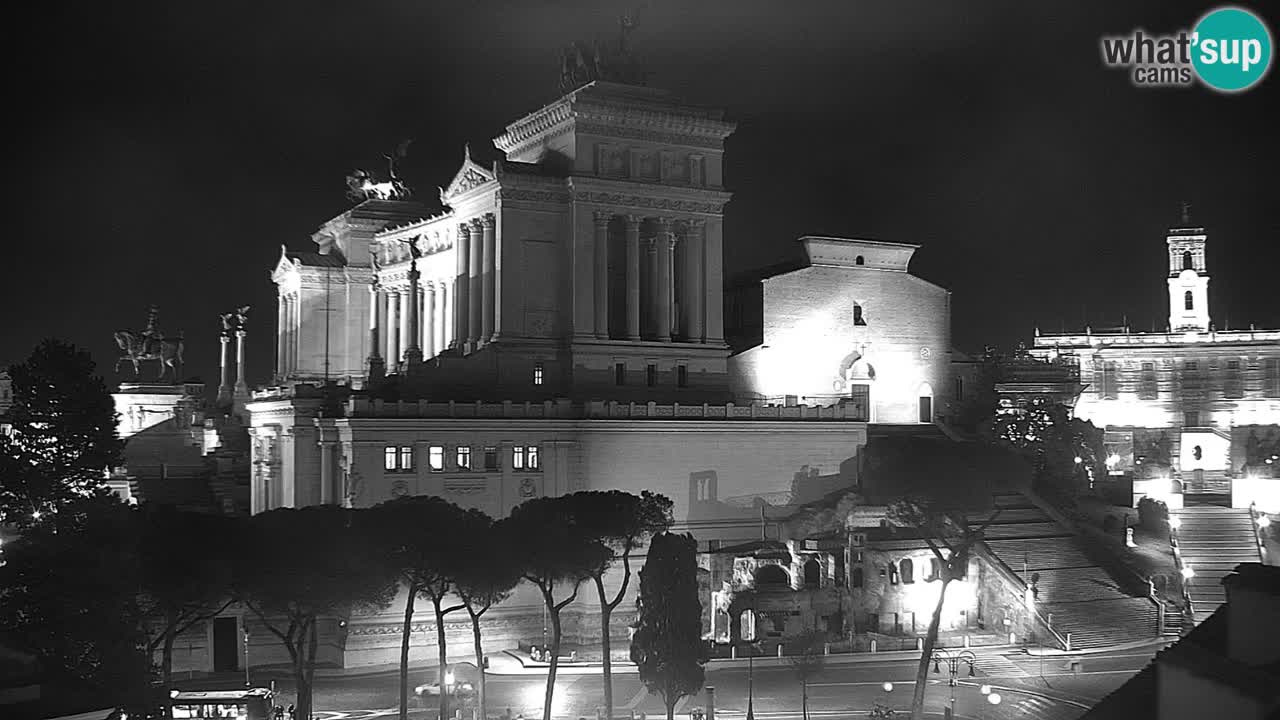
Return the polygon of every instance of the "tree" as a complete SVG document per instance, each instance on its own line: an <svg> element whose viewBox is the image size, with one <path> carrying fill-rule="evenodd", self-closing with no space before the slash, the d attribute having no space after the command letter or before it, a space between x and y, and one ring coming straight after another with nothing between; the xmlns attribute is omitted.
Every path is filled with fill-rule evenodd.
<svg viewBox="0 0 1280 720"><path fill-rule="evenodd" d="M802 715L805 720L809 719L807 700L807 687L809 682L816 674L820 672L825 664L825 635L815 630L807 630L799 635L791 645L795 651L788 659L802 686Z"/></svg>
<svg viewBox="0 0 1280 720"><path fill-rule="evenodd" d="M0 507L0 522L25 528L71 506L76 500L110 493L104 479L104 472L119 465L123 444L117 436L114 403L102 378L94 374L95 364L87 352L51 338L40 343L25 362L10 366L12 405L9 411L10 433L0 433Z"/></svg>
<svg viewBox="0 0 1280 720"><path fill-rule="evenodd" d="M139 708L145 703L150 676L143 613L139 603L138 512L111 495L68 500L63 509L4 544L4 563L0 567L0 633L36 657L55 683L69 682L73 687L87 689L104 703Z"/></svg>
<svg viewBox="0 0 1280 720"><path fill-rule="evenodd" d="M1035 482L1039 487L1072 495L1079 489L1081 476L1092 477L1105 471L1102 461L1105 457L1102 431L1089 422L1072 417L1069 409L1058 403L1039 399L1026 407L993 415L984 433L1000 445L1013 449L1032 462Z"/></svg>
<svg viewBox="0 0 1280 720"><path fill-rule="evenodd" d="M354 516L362 511L327 505L299 509L283 508L253 516L247 524L247 542L237 580L237 594L267 629L280 640L288 652L297 689L296 717L310 719L312 712L312 690L318 642L317 621L322 617L345 616L356 607L388 607L395 593L395 578L377 552L377 545L360 530Z"/></svg>
<svg viewBox="0 0 1280 720"><path fill-rule="evenodd" d="M455 578L455 591L461 599L471 620L476 666L479 670L477 704L479 718L486 718L486 681L480 622L483 615L491 608L507 599L521 580L521 568L513 559L512 549L514 540L510 535L509 524L506 520L494 522L486 516L481 520L473 515L461 535L468 559Z"/></svg>
<svg viewBox="0 0 1280 720"><path fill-rule="evenodd" d="M638 666L640 678L647 688L663 696L668 720L673 720L675 704L682 698L700 691L706 678L703 666L708 659L707 647L701 638L702 607L698 597L696 543L692 536L663 533L653 537L648 550L646 562L640 572L639 617L631 648L631 659Z"/></svg>
<svg viewBox="0 0 1280 720"><path fill-rule="evenodd" d="M928 664L936 644L947 589L950 583L967 575L968 559L973 546L982 540L985 529L1000 514L998 508L976 528L970 526L965 507L934 498L916 496L896 500L889 508L889 520L894 526L912 529L920 534L939 563L939 593L923 643L914 689L912 708L912 720L922 720L924 715L923 705L928 678Z"/></svg>
<svg viewBox="0 0 1280 720"><path fill-rule="evenodd" d="M147 646L148 656L153 657L158 648L161 652L161 679L166 688L171 683L173 651L175 639L196 624L210 621L234 602L231 594L234 538L238 536L238 521L232 517L175 511L167 509L139 512L142 525L140 547L142 600L153 630Z"/></svg>
<svg viewBox="0 0 1280 720"><path fill-rule="evenodd" d="M456 545L459 539L465 539L464 531L471 527L487 524L488 518L477 511L467 511L441 498L432 496L407 496L383 503L370 510L365 519L373 524L372 531L385 551L399 582L407 590L403 623L400 665L400 719L405 720L408 714L408 661L415 601L420 594L432 600L436 625L439 661L438 680L440 687L440 717L448 717L448 694L444 679L447 671L447 647L444 624L444 615L465 607L462 603L444 608L444 602L453 589L455 578L468 560Z"/></svg>
<svg viewBox="0 0 1280 720"><path fill-rule="evenodd" d="M516 507L506 522L511 533L513 553L517 554L522 576L537 587L542 596L551 626L551 655L544 698L544 718L551 718L555 683L561 646L561 611L575 600L582 583L591 577L592 570L599 567L610 554L608 548L587 533L578 525L571 500L563 496L554 498L539 498L528 501ZM556 586L569 585L573 590L562 600L555 600Z"/></svg>
<svg viewBox="0 0 1280 720"><path fill-rule="evenodd" d="M585 533L606 548L608 552L599 566L589 569L596 586L601 610L601 641L603 664L605 710L611 718L613 710L610 625L612 613L625 597L631 577L630 555L650 536L666 531L672 524L672 502L669 498L646 490L639 496L617 490L574 493L565 500L572 504L572 513ZM623 572L621 585L611 599L606 592L603 576L620 560Z"/></svg>

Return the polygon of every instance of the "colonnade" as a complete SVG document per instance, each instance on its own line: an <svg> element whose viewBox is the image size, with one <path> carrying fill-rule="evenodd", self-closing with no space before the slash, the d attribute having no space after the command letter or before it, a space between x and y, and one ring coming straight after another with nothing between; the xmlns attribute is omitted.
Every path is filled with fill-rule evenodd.
<svg viewBox="0 0 1280 720"><path fill-rule="evenodd" d="M594 212L593 274L592 283L594 296L590 332L594 337L665 342L676 340L687 342L718 343L723 341L721 236L719 225L712 225L701 219L684 220L668 217L646 217L603 210ZM622 257L610 258L611 247L621 251ZM619 303L625 307L625 312L611 312ZM610 241L620 231L621 243ZM614 288L611 282L620 279L622 287Z"/></svg>
<svg viewBox="0 0 1280 720"><path fill-rule="evenodd" d="M301 325L300 295L296 292L289 292L279 296L278 307L278 323L277 376L284 377L298 370L299 364L299 332Z"/></svg>

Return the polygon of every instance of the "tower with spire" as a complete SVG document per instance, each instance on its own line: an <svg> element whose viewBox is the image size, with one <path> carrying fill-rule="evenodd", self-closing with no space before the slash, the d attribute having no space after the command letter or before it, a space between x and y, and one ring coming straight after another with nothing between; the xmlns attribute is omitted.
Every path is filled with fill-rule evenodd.
<svg viewBox="0 0 1280 720"><path fill-rule="evenodd" d="M1191 220L1189 203L1182 202L1180 222L1169 230L1166 240L1168 249L1169 269L1167 281L1169 297L1169 330L1175 332L1207 332L1210 328L1209 306L1207 290L1209 281L1205 253L1207 236L1203 227L1197 226Z"/></svg>

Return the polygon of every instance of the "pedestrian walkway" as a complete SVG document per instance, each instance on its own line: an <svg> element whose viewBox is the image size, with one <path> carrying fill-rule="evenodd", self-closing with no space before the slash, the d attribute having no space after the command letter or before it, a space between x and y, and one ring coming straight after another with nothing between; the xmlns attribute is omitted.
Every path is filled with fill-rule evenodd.
<svg viewBox="0 0 1280 720"><path fill-rule="evenodd" d="M1185 585L1191 600L1196 625L1207 618L1225 602L1225 590L1221 580L1242 563L1262 561L1249 508L1236 509L1214 505L1191 505L1170 513L1170 524L1179 526L1174 530L1183 566L1192 568L1194 575Z"/></svg>

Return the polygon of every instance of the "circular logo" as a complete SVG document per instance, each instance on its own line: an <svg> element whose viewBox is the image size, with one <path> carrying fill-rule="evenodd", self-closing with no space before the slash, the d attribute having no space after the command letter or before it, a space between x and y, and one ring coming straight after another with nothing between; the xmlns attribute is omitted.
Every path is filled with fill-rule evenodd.
<svg viewBox="0 0 1280 720"><path fill-rule="evenodd" d="M1236 92L1246 90L1259 82L1267 74L1272 56L1272 38L1266 26L1255 14L1241 8L1225 7L1208 12L1195 26L1192 39L1192 63L1200 80L1213 89L1224 92Z"/></svg>

